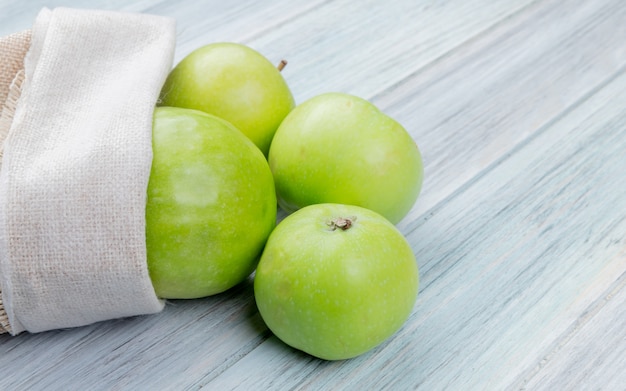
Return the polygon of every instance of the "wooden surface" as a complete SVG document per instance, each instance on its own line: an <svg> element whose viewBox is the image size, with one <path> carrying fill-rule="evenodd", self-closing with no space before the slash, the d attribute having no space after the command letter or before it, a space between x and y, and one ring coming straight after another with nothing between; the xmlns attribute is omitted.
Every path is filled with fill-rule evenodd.
<svg viewBox="0 0 626 391"><path fill-rule="evenodd" d="M423 154L426 177L423 192L409 216L398 225L413 247L421 272L420 294L410 319L396 335L371 352L352 360L327 363L286 347L267 330L256 310L250 282L217 296L199 300L170 302L161 314L109 321L86 327L17 336L0 335L0 390L74 390L285 389L558 390L626 390L626 4L623 0L307 1L140 1L90 1L89 7L168 15L178 20L176 62L196 47L215 41L235 41L250 45L276 63L284 57L290 62L283 72L298 102L326 91L344 91L370 100L404 125L418 143ZM87 6L78 1L0 0L0 36L29 28L41 6Z"/></svg>

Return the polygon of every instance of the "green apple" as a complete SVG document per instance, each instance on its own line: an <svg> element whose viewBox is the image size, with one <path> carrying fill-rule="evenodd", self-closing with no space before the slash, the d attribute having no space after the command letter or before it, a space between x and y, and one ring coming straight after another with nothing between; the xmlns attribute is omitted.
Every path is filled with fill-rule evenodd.
<svg viewBox="0 0 626 391"><path fill-rule="evenodd" d="M395 224L407 214L414 204L419 194L423 178L422 159L417 145L405 129L396 121L383 113L368 101L351 95L340 93L327 93L315 97L296 107L284 120L275 134L270 150L268 160L275 179L279 204L288 214L304 206L319 203L342 203L365 207L380 213Z"/></svg>
<svg viewBox="0 0 626 391"><path fill-rule="evenodd" d="M255 298L260 314L271 331L286 344L323 359L336 360L351 358L370 350L392 336L404 323L412 311L418 292L418 268L413 252L403 235L383 216L362 207L337 204L317 204L302 208L280 222L269 238L255 274L254 285Z"/></svg>
<svg viewBox="0 0 626 391"><path fill-rule="evenodd" d="M294 100L286 82L278 69L258 52L244 45L233 43L214 43L199 48L188 55L170 72L161 92L160 100L162 105L197 109L224 119L232 123L257 145L266 156L274 133L284 118L294 107Z"/></svg>
<svg viewBox="0 0 626 391"><path fill-rule="evenodd" d="M231 124L219 118L196 110L166 107L155 109L153 125L153 162L149 181L146 211L146 240L149 272L157 295L162 298L179 299L198 298L222 292L244 280L254 270L266 241L276 222L276 199L273 180L266 159L256 147Z"/></svg>

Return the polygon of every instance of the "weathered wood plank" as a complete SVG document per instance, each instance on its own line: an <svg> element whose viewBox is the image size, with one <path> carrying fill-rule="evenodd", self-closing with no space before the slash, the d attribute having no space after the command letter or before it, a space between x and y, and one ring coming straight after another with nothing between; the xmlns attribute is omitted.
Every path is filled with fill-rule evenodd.
<svg viewBox="0 0 626 391"><path fill-rule="evenodd" d="M431 141L440 143L439 150L445 150L448 146L450 154L445 157L454 157L455 153L473 162L477 161L460 149L451 148L452 142L447 145L443 142L458 134L457 129L464 130L463 119L473 125L477 123L486 135L500 139L493 144L505 144L510 143L511 147L530 136L531 132L552 121L550 114L557 113L577 100L585 98L589 87L586 82L602 83L604 79L595 72L603 70L607 64L616 71L624 65L624 53L622 45L624 34L619 21L623 19L623 11L613 9L614 18L606 18L607 12L612 9L596 3L587 5L600 5L596 12L587 12L587 19L580 19L585 13L583 8L573 7L573 14L562 13L562 8L551 8L557 3L553 3L544 19L545 8L533 18L528 14L523 23L536 23L536 29L522 26L501 43L496 44L495 48L487 46L487 50L478 51L473 57L480 66L476 65L467 73L458 70L449 83L441 83L439 78L432 78L433 74L441 74L435 69L429 70L430 77L422 79L421 83L411 85L404 90L414 94L408 100L406 95L400 94L393 95L391 102L402 101L407 102L405 109L408 111L432 99L439 100L438 110L422 111L431 114L434 122L445 111L440 108L447 104L454 105L455 100L442 92L448 90L455 96L467 98L460 103L471 106L469 112L475 120L469 121L460 114L454 127L444 128L437 126L429 129L442 131L442 140L432 137ZM273 339L258 348L261 357L274 357L274 361L268 360L285 371L284 367L289 365L278 351ZM504 134L499 138L500 133L487 126L493 120L485 114L491 106L497 114L498 103L508 110L505 114L499 115L499 119L508 121L500 128ZM250 373L251 381L259 381L258 374L264 370L253 371L255 351L247 358L238 364L240 369L233 369L233 374ZM530 59L522 58L519 64L510 64L513 69L504 68L499 60L517 52L527 53ZM551 17L562 29L554 32L560 39L547 39L545 30L541 28ZM490 155L495 160L488 162L489 156L478 148L469 149L483 159L481 169L474 171L474 175L497 160L497 155ZM464 175L465 166L458 161L456 169L438 173L440 178L449 177L457 173ZM528 84L530 93L516 83L509 88L506 81L512 79L523 74L522 82ZM303 374L303 367L298 363L286 373L285 378ZM616 41L604 47L595 44L601 36L605 43L613 31ZM488 94L477 94L472 96L461 91L475 91L485 90L497 95L493 97ZM450 76L451 72L446 67L446 61L435 64L443 68L443 75ZM499 68L506 76L498 76L494 81L485 75L496 75ZM445 85L425 91L419 87L430 87L438 82ZM450 62L456 66L468 66L465 62L460 60ZM573 20L571 31L562 27L564 23ZM225 384L232 380L237 383L236 377L224 376ZM468 74L477 76L466 83L462 82ZM505 91L500 93L490 85L500 85ZM588 72L594 63L599 65L596 71ZM558 22L556 16L563 14L567 16ZM573 55L578 56L576 63L570 60ZM442 199L442 197L428 204L429 207ZM563 94L565 90L575 92L571 95ZM571 41L571 35L578 37L578 41ZM421 99L417 102L412 98L416 95ZM480 76L486 81L479 84ZM545 85L550 86L550 90L545 91ZM581 42L581 35L588 38ZM563 84L555 86L552 81ZM495 64L488 63L490 57ZM491 57L490 49L496 54ZM581 67L585 62L590 65ZM518 70L527 69L527 73ZM472 175L467 176L471 181ZM452 192L448 191L446 197Z"/></svg>
<svg viewBox="0 0 626 391"><path fill-rule="evenodd" d="M111 0L107 1L99 0L86 3L73 0L52 1L40 0L16 1L5 1L0 1L0 35L2 36L31 28L36 17L40 10L44 7L52 8L61 7L90 8L108 10L125 10L131 12L141 12L164 0L142 0L131 2L120 0Z"/></svg>
<svg viewBox="0 0 626 391"><path fill-rule="evenodd" d="M528 382L520 382L525 390L590 389L621 390L626 386L626 274L622 274L619 280L609 286L604 295L599 296L597 300L573 325L570 332L564 335L562 339L553 345L554 349L549 352L527 376L531 376ZM616 256L616 263L626 258L626 250Z"/></svg>
<svg viewBox="0 0 626 391"><path fill-rule="evenodd" d="M514 152L490 171L433 211L407 234L422 266L422 287L416 308L410 320L394 338L370 354L350 361L326 363L291 354L274 338L270 338L211 383L216 389L236 387L282 388L290 386L318 388L375 389L517 389L523 386L522 376L538 366L556 345L572 340L585 341L585 336L571 336L577 332L601 326L610 330L623 319L624 313L611 311L622 301L612 302L610 293L623 288L626 265L623 240L626 234L626 177L623 171L626 161L621 142L626 135L626 108L613 102L626 102L626 73L621 76ZM613 350L604 348L606 357L590 357L579 353L577 365L594 372L598 390L615 383L615 379L604 375L624 372L624 360L598 367L595 360L611 359ZM596 311L600 300L604 300L606 311ZM609 339L618 343L623 331ZM565 384L557 377L553 384Z"/></svg>
<svg viewBox="0 0 626 391"><path fill-rule="evenodd" d="M323 92L336 91L351 93L368 99L377 93L403 80L416 71L476 37L487 32L531 4L532 0L512 0L493 2L486 6L484 0L450 1L399 1L379 2L375 1L359 2L341 0L328 2L306 14L296 21L278 26L266 34L245 42L276 61L285 58L289 61L285 74L298 103Z"/></svg>
<svg viewBox="0 0 626 391"><path fill-rule="evenodd" d="M155 315L105 322L90 326L68 330L46 332L33 335L21 334L15 337L0 334L0 368L4 368L0 377L0 389L38 389L51 387L58 389L76 388L81 389L110 389L116 387L127 389L161 388L178 389L210 379L231 365L266 338L267 332L255 309L250 283L247 283L224 294L200 300L170 302L162 313ZM4 370L12 367L20 370Z"/></svg>
<svg viewBox="0 0 626 391"><path fill-rule="evenodd" d="M484 177L477 180L459 196L461 201L452 200L434 212L432 217L409 236L418 245L416 252L434 260L432 269L428 260L423 265L424 308L417 308L431 320L422 322L436 327L415 326L414 331L429 334L432 358L446 365L430 373L425 385L446 383L469 386L488 385L501 390L509 378L536 366L546 354L545 348L567 335L571 325L579 320L626 270L623 246L618 240L626 234L626 217L622 211L626 210L626 178L623 174L626 156L618 141L624 138L626 112L623 106L613 103L626 100L626 78L623 74L619 79L610 81L606 88L538 136ZM431 249L427 243L438 243L437 238L448 241ZM449 231L449 225L464 226L461 230ZM433 235L429 233L437 226L442 227ZM436 350L439 343L445 346L444 351Z"/></svg>
<svg viewBox="0 0 626 391"><path fill-rule="evenodd" d="M311 13L324 6L327 0L303 1L276 0L263 2L249 0L234 2L226 2L218 0L200 1L192 3L168 2L161 2L144 10L147 12L174 18L178 21L177 38L177 46L175 56L175 63L180 60L194 49L210 43L227 41L247 43L265 35L269 32L287 25L300 24L299 17ZM280 57L271 59L278 63Z"/></svg>
<svg viewBox="0 0 626 391"><path fill-rule="evenodd" d="M217 0L176 2L160 0L143 0L130 2L121 0L107 1L93 1L88 3L72 0L53 3L39 0L16 2L6 1L0 2L0 36L30 28L39 10L44 7L53 8L58 6L99 9L132 12L142 12L174 18L177 22L177 48L175 56L176 62L195 48L208 43L218 41L245 41L283 24L320 5L324 0L297 2L285 0L275 0L268 2L245 0L234 3Z"/></svg>
<svg viewBox="0 0 626 391"><path fill-rule="evenodd" d="M483 37L473 41L441 60L372 99L378 105L408 128L420 146L425 162L425 181L423 191L411 214L400 227L406 225L454 192L463 183L479 175L508 151L531 136L538 129L550 123L557 114L574 104L626 64L626 27L622 21L626 19L626 4L619 1L545 1L539 3Z"/></svg>

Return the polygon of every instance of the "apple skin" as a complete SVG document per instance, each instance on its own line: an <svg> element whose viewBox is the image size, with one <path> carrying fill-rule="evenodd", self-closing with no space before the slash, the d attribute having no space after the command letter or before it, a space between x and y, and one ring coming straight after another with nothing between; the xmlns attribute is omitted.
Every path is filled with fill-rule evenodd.
<svg viewBox="0 0 626 391"><path fill-rule="evenodd" d="M233 124L257 145L266 156L268 152L273 135L283 119L295 106L294 99L286 82L278 69L257 51L244 45L233 43L213 43L197 49L185 57L168 75L160 96L161 105L197 109L224 119Z"/></svg>
<svg viewBox="0 0 626 391"><path fill-rule="evenodd" d="M355 206L335 204L316 204L300 209L280 222L269 238L255 274L254 285L255 298L260 313L267 326L278 338L290 346L326 360L340 360L354 357L370 350L389 338L404 324L411 312L417 297L419 276L417 264L411 248L402 234L384 217L367 209ZM346 230L340 228L332 229L330 222L338 218L350 218L353 224Z"/></svg>
<svg viewBox="0 0 626 391"><path fill-rule="evenodd" d="M153 125L153 161L147 193L146 220L146 241L149 273L158 297L172 299L187 299L204 297L225 291L247 278L255 268L267 238L276 224L276 199L273 180L266 159L254 144L226 121L202 112L183 108L160 107L155 110Z"/></svg>
<svg viewBox="0 0 626 391"><path fill-rule="evenodd" d="M338 203L362 206L380 213L395 224L407 214L414 204L421 189L423 178L423 165L418 147L406 130L397 122L377 109L373 104L356 96L340 93L326 93L312 98L297 106L284 120L275 134L270 150L268 160L275 179L279 204L286 212L290 213L304 206L319 203Z"/></svg>

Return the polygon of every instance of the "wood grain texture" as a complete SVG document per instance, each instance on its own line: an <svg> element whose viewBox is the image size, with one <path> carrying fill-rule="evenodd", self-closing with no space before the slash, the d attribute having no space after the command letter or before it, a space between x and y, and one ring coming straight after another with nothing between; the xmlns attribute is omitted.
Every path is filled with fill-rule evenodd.
<svg viewBox="0 0 626 391"><path fill-rule="evenodd" d="M467 186L463 191L432 210L428 217L406 234L420 260L422 277L420 295L413 316L397 336L367 357L340 363L304 362L287 355L276 338L269 339L217 379L213 385L218 389L240 387L287 387L297 381L298 386L315 388L327 386L349 389L519 389L537 376L556 377L552 386L568 384L567 371L560 377L541 368L551 359L556 372L563 365L573 365L597 371L602 370L584 356L580 362L572 362L569 355L554 356L565 343L574 340L586 346L604 346L605 353L614 354L609 346L578 335L580 329L594 318L591 314L608 305L624 288L626 219L623 214L613 214L613 210L626 210L626 178L623 174L626 159L619 141L624 137L625 107L612 103L626 100L626 77L622 72L620 78L604 85L603 89L500 162L487 174ZM610 340L623 343L623 312L608 312L606 327L621 330ZM607 389L621 380L596 373L594 388ZM611 374L622 373L626 365L624 357L618 357L604 368ZM263 373L281 372L281 377L265 378ZM605 216L600 222L592 216Z"/></svg>
<svg viewBox="0 0 626 391"><path fill-rule="evenodd" d="M535 4L500 26L470 43L392 88L372 98L375 103L407 126L422 149L426 170L424 190L412 214L407 220L424 213L457 189L462 182L469 181L552 120L568 107L585 98L587 94L626 64L626 28L622 22L626 17L626 9L613 1L543 1Z"/></svg>
<svg viewBox="0 0 626 391"><path fill-rule="evenodd" d="M566 334L556 345L554 349L539 363L538 370L533 371L533 375L523 387L527 389L537 389L550 390L562 387L572 389L622 389L626 383L626 375L624 369L626 362L626 326L626 274L622 274L619 280L613 283L574 324L570 333ZM625 256L623 251L621 257Z"/></svg>
<svg viewBox="0 0 626 391"><path fill-rule="evenodd" d="M374 1L355 2L348 0L341 0L326 3L306 13L292 23L286 23L247 43L261 51L270 58L286 57L289 61L286 76L299 103L317 94L332 91L341 91L369 98L377 93L403 81L409 75L467 42L493 28L532 3L528 0L498 1L485 8L483 0L453 1L393 1L389 3Z"/></svg>
<svg viewBox="0 0 626 391"><path fill-rule="evenodd" d="M626 74L626 3L620 0L451 1L295 1L241 2L144 0L133 2L93 1L87 7L152 13L174 17L178 22L177 61L196 47L212 41L239 41L258 49L272 61L290 60L283 72L298 102L325 91L345 91L371 100L403 124L418 143L425 159L426 183L417 205L399 226L417 255L421 276L420 296L410 319L394 337L368 354L343 362L323 362L285 346L266 329L254 305L251 280L226 293L200 300L170 302L159 315L114 320L80 328L13 337L0 334L0 390L120 389L353 389L496 390L507 389L626 390ZM74 0L45 2L37 0L17 2L0 0L0 36L28 28L41 6L85 6Z"/></svg>

